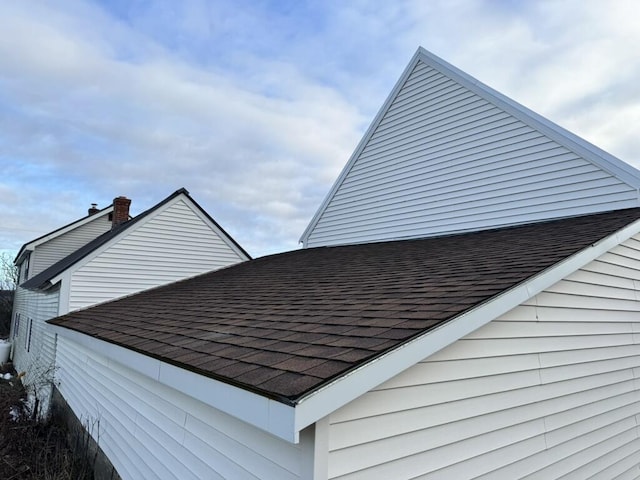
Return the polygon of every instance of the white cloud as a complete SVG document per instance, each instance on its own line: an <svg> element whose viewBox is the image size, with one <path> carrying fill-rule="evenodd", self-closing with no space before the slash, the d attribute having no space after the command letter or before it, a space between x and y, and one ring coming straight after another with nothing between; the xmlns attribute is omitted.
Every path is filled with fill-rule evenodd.
<svg viewBox="0 0 640 480"><path fill-rule="evenodd" d="M0 161L8 174L0 181L0 208L7 220L0 247L17 249L24 241L81 216L92 201L106 206L116 194L132 197L134 211L142 211L183 185L253 255L292 248L412 54L421 45L492 86L626 160L636 162L639 144L634 129L640 115L639 67L633 47L640 41L632 2L528 2L452 1L239 3L220 0L163 1L152 4L121 2L108 7L77 0L54 5L47 2L7 2L0 4Z"/></svg>

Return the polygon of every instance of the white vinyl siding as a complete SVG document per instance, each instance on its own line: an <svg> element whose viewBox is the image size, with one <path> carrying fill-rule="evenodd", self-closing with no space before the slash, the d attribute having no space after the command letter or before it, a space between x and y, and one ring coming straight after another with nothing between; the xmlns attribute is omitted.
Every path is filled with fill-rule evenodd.
<svg viewBox="0 0 640 480"><path fill-rule="evenodd" d="M638 202L637 190L536 130L424 63L418 62L345 176L307 238L307 247L419 237L489 228L636 206Z"/></svg>
<svg viewBox="0 0 640 480"><path fill-rule="evenodd" d="M47 292L34 292L17 287L14 303L13 316L20 315L20 322L12 340L13 348L13 361L16 371L26 373L23 382L29 391L37 394L42 412L46 412L48 405L54 373L54 365L56 345L56 336L49 329L45 321L58 316L59 289L54 289Z"/></svg>
<svg viewBox="0 0 640 480"><path fill-rule="evenodd" d="M132 228L115 243L99 253L73 272L71 282L71 292L69 302L69 311L113 299L149 288L234 264L246 259L242 256L214 229L183 200L179 199L138 227Z"/></svg>
<svg viewBox="0 0 640 480"><path fill-rule="evenodd" d="M333 413L329 421L329 479L353 479L389 478L400 479L531 479L638 478L640 447L638 424L640 412L640 237L634 237L530 300Z"/></svg>
<svg viewBox="0 0 640 480"><path fill-rule="evenodd" d="M108 214L98 215L90 221L37 246L32 254L29 274L29 278L31 278L60 260L66 257L99 236L111 229L111 222L108 218Z"/></svg>
<svg viewBox="0 0 640 480"><path fill-rule="evenodd" d="M313 435L304 434L300 444L291 444L240 421L177 391L61 337L58 350L60 392L81 421L87 425L123 479L159 478L164 480L215 479L242 480L292 480L308 478L312 469L308 452L313 450Z"/></svg>

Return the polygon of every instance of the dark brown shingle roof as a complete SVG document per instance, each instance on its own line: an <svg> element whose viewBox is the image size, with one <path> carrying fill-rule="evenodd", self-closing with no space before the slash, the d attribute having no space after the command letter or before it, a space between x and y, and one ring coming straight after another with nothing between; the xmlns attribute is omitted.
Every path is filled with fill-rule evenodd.
<svg viewBox="0 0 640 480"><path fill-rule="evenodd" d="M300 250L261 258L60 317L49 322L108 341L289 404L333 379L509 289L640 218L640 209L636 208L529 225L446 237Z"/></svg>

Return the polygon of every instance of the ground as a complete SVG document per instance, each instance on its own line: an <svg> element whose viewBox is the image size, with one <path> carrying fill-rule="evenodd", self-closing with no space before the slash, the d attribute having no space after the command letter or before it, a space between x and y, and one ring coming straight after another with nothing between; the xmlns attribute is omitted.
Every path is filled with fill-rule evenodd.
<svg viewBox="0 0 640 480"><path fill-rule="evenodd" d="M34 419L25 401L26 395L24 387L10 364L0 365L0 478L7 480L79 480L93 479L92 460L86 456L86 435L71 435L63 424L50 419L45 421Z"/></svg>

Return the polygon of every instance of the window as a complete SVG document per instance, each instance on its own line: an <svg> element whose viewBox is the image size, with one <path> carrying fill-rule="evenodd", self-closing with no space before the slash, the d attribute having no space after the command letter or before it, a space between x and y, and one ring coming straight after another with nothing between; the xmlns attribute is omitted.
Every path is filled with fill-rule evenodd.
<svg viewBox="0 0 640 480"><path fill-rule="evenodd" d="M32 334L33 320L34 319L29 318L28 320L28 324L27 333L25 339L25 347L28 353L30 350L30 346Z"/></svg>
<svg viewBox="0 0 640 480"><path fill-rule="evenodd" d="M25 259L22 264L23 269L22 272L22 281L24 281L28 280L29 272L29 267L31 252L30 252L26 255Z"/></svg>
<svg viewBox="0 0 640 480"><path fill-rule="evenodd" d="M15 338L19 335L20 323L20 313L16 313L14 318L13 333L13 338Z"/></svg>

